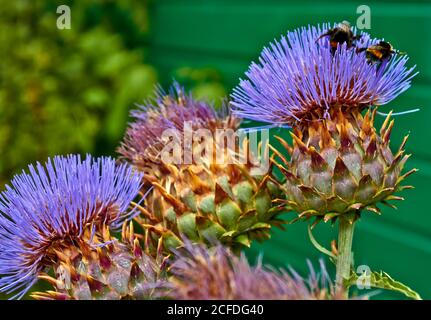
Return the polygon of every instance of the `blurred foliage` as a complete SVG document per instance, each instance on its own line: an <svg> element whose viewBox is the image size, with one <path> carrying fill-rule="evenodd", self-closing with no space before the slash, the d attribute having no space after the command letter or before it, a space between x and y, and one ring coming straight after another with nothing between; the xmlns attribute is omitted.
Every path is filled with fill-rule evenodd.
<svg viewBox="0 0 431 320"><path fill-rule="evenodd" d="M0 179L1 186L13 174L36 160L45 160L47 156L73 152L112 153L125 128L130 107L144 98L151 92L157 80L157 74L153 67L145 63L145 43L148 30L147 1L88 1L82 0L68 1L16 0L2 2L0 9L0 100ZM59 4L69 5L71 9L71 30L59 30L56 25L58 15L56 11Z"/></svg>
<svg viewBox="0 0 431 320"><path fill-rule="evenodd" d="M209 102L214 103L215 107L221 107L222 99L227 95L227 91L220 73L218 70L210 67L204 68L181 67L173 71L173 77L181 84L191 89L192 93L195 98L205 100Z"/></svg>

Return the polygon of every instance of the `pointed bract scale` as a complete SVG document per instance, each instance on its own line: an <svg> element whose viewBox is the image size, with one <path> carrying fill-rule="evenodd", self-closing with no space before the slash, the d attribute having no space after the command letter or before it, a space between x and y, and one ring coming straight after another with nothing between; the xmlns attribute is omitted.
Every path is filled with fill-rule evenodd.
<svg viewBox="0 0 431 320"><path fill-rule="evenodd" d="M366 138L372 135L374 135L373 128L373 121L374 117L370 119L370 111L367 111L363 119L362 124L362 125L359 137L364 141Z"/></svg>
<svg viewBox="0 0 431 320"><path fill-rule="evenodd" d="M372 135L368 145L366 149L366 152L367 160L370 160L375 158L377 154L377 143L375 135Z"/></svg>
<svg viewBox="0 0 431 320"><path fill-rule="evenodd" d="M365 209L374 213L378 215L381 215L381 211L380 210L377 206L373 205L369 205L365 207Z"/></svg>
<svg viewBox="0 0 431 320"><path fill-rule="evenodd" d="M336 147L336 144L329 131L326 126L319 126L320 130L320 135L319 144L320 150L324 151L323 150L331 148L331 149Z"/></svg>
<svg viewBox="0 0 431 320"><path fill-rule="evenodd" d="M318 153L314 147L310 147L308 150L309 153L311 157L311 169L317 171L321 171L326 170L328 169L327 164L324 158Z"/></svg>
<svg viewBox="0 0 431 320"><path fill-rule="evenodd" d="M278 150L271 145L270 146L270 150L274 153L273 158L272 160L276 158L276 157L282 161L283 165L284 166L288 167L289 166L289 162L286 158L286 157L281 154ZM271 163L274 163L274 161L271 161ZM284 145L288 145L287 143Z"/></svg>
<svg viewBox="0 0 431 320"><path fill-rule="evenodd" d="M308 148L300 138L292 132L290 132L291 137L293 138L294 144L294 149L296 149L300 151L300 152L304 154L307 153L308 149Z"/></svg>
<svg viewBox="0 0 431 320"><path fill-rule="evenodd" d="M333 185L333 190L334 194L335 194L343 199L350 201L353 199L355 192L358 187L354 179L351 175L348 169L341 158L338 156L334 170L332 185Z"/></svg>
<svg viewBox="0 0 431 320"><path fill-rule="evenodd" d="M380 129L380 136L384 136L384 132L385 132L389 123L390 122L392 113L393 113L392 110L391 110L386 117Z"/></svg>
<svg viewBox="0 0 431 320"><path fill-rule="evenodd" d="M394 121L393 118L388 127L384 133L382 137L383 142L387 145L389 144L391 133L394 125Z"/></svg>
<svg viewBox="0 0 431 320"><path fill-rule="evenodd" d="M282 145L286 150L290 156L293 152L293 148L282 138L276 135L274 135L274 139L275 137Z"/></svg>

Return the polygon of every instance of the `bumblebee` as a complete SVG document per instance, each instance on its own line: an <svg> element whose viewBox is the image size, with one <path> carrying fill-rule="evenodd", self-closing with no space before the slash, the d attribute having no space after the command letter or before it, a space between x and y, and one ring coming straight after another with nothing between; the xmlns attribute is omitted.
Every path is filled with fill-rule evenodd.
<svg viewBox="0 0 431 320"><path fill-rule="evenodd" d="M365 51L368 62L372 64L376 63L380 63L391 58L394 53L399 54L406 54L404 53L394 49L390 43L384 41L380 41L378 44L369 46L368 48L359 48L358 47L357 52L361 52Z"/></svg>
<svg viewBox="0 0 431 320"><path fill-rule="evenodd" d="M324 34L320 35L316 42L320 39L324 37L329 37L329 41L331 48L331 52L334 53L339 43L340 44L346 43L348 48L354 47L354 41L359 39L361 37L353 34L350 23L347 21L343 21L334 28L327 30Z"/></svg>

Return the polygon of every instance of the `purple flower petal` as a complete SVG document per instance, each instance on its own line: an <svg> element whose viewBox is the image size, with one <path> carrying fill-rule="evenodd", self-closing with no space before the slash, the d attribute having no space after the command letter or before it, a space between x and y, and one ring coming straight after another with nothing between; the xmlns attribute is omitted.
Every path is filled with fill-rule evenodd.
<svg viewBox="0 0 431 320"><path fill-rule="evenodd" d="M129 124L124 140L118 151L125 158L140 168L145 167L147 161L152 162L157 161L159 154L166 142L162 140L163 133L167 130L173 130L173 132L177 132L179 141L183 140L184 127L186 123L191 126L191 130L204 129L214 130L225 128L237 129L239 126L239 119L230 115L225 104L220 112L216 111L212 105L205 102L194 99L191 94L186 92L179 84L175 82L168 94L159 88L154 99L150 100L144 105L139 106L139 109L132 111L131 116L136 120Z"/></svg>

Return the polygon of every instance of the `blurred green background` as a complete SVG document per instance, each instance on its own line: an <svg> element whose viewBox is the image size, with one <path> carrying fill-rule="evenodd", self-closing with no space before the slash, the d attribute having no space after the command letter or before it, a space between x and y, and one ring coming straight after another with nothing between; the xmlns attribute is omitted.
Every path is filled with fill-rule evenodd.
<svg viewBox="0 0 431 320"><path fill-rule="evenodd" d="M408 181L417 188L405 192L406 199L396 211L384 208L382 217L365 214L357 226L354 243L355 265L368 265L373 271L382 269L419 292L423 298L431 299L431 213L429 207L431 176L431 132L429 128L431 91L431 3L427 1L341 1L214 0L94 1L18 0L12 1L0 0L0 182L2 186L13 174L25 168L28 163L61 153L75 152L113 155L127 123L129 110L146 98L157 81L167 87L174 78L194 92L195 96L219 103L221 97L229 93L243 75L252 60L256 60L263 46L287 31L303 25L348 20L354 25L358 17L357 6L365 4L371 8L371 34L376 37L383 37L400 50L407 52L420 73L414 80L412 88L384 109L399 111L421 107L421 112L397 117L392 141L395 148L406 133L411 133L407 148L413 155L408 166L421 169ZM251 259L263 252L264 261L277 266L291 265L303 274L307 271L306 258L316 262L320 255L309 242L305 222L289 226L286 232L275 231L271 240L263 244L254 244L248 252ZM72 27L69 31L56 29L57 5L70 5ZM322 224L314 232L315 237L327 247L336 236L336 227ZM376 298L403 298L399 295L384 292Z"/></svg>

